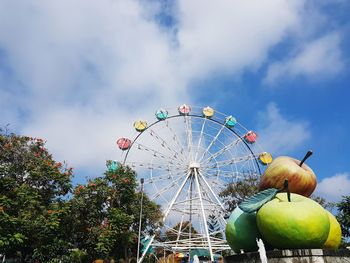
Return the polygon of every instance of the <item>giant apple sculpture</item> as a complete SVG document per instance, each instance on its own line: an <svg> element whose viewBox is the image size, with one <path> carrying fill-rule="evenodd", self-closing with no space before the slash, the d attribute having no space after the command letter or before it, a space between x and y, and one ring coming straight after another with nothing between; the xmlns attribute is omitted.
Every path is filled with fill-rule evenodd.
<svg viewBox="0 0 350 263"><path fill-rule="evenodd" d="M279 189L283 188L284 181L287 179L289 183L289 192L296 193L308 197L311 195L315 188L317 183L316 177L312 169L307 165L303 162L313 153L310 150L306 155L302 161L297 160L293 158L285 156L278 157L272 161L272 162L265 171L261 178L259 186L259 190L264 190L270 188L275 188Z"/></svg>
<svg viewBox="0 0 350 263"><path fill-rule="evenodd" d="M274 247L283 249L298 248L321 248L327 240L330 228L330 222L326 210L316 202L306 197L296 194L290 193L290 201L288 201L287 193L278 193L273 199L262 206L257 213L257 225L260 232L266 242Z"/></svg>
<svg viewBox="0 0 350 263"><path fill-rule="evenodd" d="M246 213L242 211L238 206L233 211L227 223L226 228L226 238L228 243L233 250L237 253L242 249L246 252L255 251L258 249L256 242L256 238L260 237L256 222L256 213Z"/></svg>
<svg viewBox="0 0 350 263"><path fill-rule="evenodd" d="M341 227L339 223L335 217L328 211L326 211L328 215L330 223L330 228L327 240L326 241L323 245L323 248L330 249L336 249L340 246L341 242L342 233L341 232Z"/></svg>

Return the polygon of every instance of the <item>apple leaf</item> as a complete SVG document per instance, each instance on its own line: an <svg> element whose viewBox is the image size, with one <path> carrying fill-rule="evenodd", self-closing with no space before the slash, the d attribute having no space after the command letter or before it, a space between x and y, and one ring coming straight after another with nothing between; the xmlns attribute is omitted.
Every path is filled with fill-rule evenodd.
<svg viewBox="0 0 350 263"><path fill-rule="evenodd" d="M271 188L269 188L254 195L248 198L239 204L238 207L243 211L249 213L255 212L256 211L266 203L274 198L279 191L279 189Z"/></svg>

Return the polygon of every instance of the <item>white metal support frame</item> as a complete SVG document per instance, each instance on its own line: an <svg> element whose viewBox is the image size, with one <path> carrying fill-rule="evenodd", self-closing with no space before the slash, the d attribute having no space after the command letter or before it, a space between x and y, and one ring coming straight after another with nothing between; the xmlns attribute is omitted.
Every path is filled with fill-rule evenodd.
<svg viewBox="0 0 350 263"><path fill-rule="evenodd" d="M214 261L213 253L211 243L210 237L208 229L207 221L206 217L203 203L202 194L198 178L198 173L197 169L199 168L193 168L194 177L196 182L197 191L199 196L201 206L202 218L205 230L205 232L208 244L209 251L210 253L211 261Z"/></svg>
<svg viewBox="0 0 350 263"><path fill-rule="evenodd" d="M202 181L204 181L205 184L211 193L214 197L219 206L221 207L222 211L226 210L225 209L223 205L220 201L218 197L213 190L207 181L204 176L203 177L200 171L198 171L199 174Z"/></svg>
<svg viewBox="0 0 350 263"><path fill-rule="evenodd" d="M194 249L204 249L209 251L211 261L215 260L213 254L230 248L225 239L225 229L226 221L224 217L225 207L219 194L230 183L245 175L247 171L253 174L261 174L256 155L250 147L243 139L248 130L238 123L232 128L226 126L226 115L216 112L214 116L207 118L203 116L202 108L191 107L191 112L185 115L179 114L176 109L163 120L156 121L136 136L125 155L123 164L135 169L139 176L145 178L141 188L150 199L160 205L163 210L163 227L155 230L141 255L140 253L142 205L140 210L139 237L137 263L141 263L150 247L164 248L164 251L189 253ZM219 230L211 230L208 218L212 214L219 225ZM156 238L155 232L163 234L171 233L171 238L161 241ZM141 205L143 200L141 194ZM223 234L219 237L217 233Z"/></svg>
<svg viewBox="0 0 350 263"><path fill-rule="evenodd" d="M190 177L191 176L190 172L189 172L186 177L183 181L176 194L173 198L169 206L164 214L163 218L163 222L164 222L168 215L170 211L173 206L179 195L183 189L187 181ZM146 255L147 251L152 244L155 237L155 233L151 238L150 242L147 245L141 257L137 262L140 263L142 262L145 255Z"/></svg>
<svg viewBox="0 0 350 263"><path fill-rule="evenodd" d="M163 218L163 222L164 222L168 215L175 202L183 189L186 183L190 177L191 175L190 171L189 171L186 177L183 181L177 192L173 198L164 214Z"/></svg>

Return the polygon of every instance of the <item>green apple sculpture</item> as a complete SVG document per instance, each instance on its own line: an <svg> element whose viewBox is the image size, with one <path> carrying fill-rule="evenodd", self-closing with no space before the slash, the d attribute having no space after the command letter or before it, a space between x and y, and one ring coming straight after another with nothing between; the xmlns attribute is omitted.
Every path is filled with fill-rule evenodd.
<svg viewBox="0 0 350 263"><path fill-rule="evenodd" d="M264 204L257 212L257 225L260 232L266 242L276 248L286 249L297 248L321 248L327 240L330 228L330 222L326 210L316 202L308 198L301 195L290 193L290 202L287 193L278 193L272 200Z"/></svg>
<svg viewBox="0 0 350 263"><path fill-rule="evenodd" d="M303 160L301 161L285 156L278 157L272 161L272 162L267 168L261 178L259 186L259 191L264 190L270 188L275 188L279 189L283 188L284 181L287 179L289 182L289 188L290 192L299 194L308 197L311 195L315 188L317 183L316 177L312 169L307 165L304 162L308 157L312 155L312 151L308 151Z"/></svg>
<svg viewBox="0 0 350 263"><path fill-rule="evenodd" d="M233 250L238 254L242 248L245 252L256 251L258 248L256 242L256 238L260 237L256 222L256 213L246 213L242 211L238 206L233 211L227 223L226 228L226 238L228 243Z"/></svg>
<svg viewBox="0 0 350 263"><path fill-rule="evenodd" d="M342 233L341 231L341 227L339 223L335 217L328 211L326 209L327 214L329 218L330 224L330 228L327 240L326 241L323 246L323 248L330 249L336 249L340 246L341 242Z"/></svg>

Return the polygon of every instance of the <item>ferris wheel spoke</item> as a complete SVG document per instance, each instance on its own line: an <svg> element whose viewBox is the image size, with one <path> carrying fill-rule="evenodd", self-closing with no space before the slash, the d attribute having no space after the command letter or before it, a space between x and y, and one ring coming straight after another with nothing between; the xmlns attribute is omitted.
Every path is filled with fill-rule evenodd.
<svg viewBox="0 0 350 263"><path fill-rule="evenodd" d="M202 167L204 168L215 168L224 167L228 165L236 164L237 163L246 162L250 160L255 160L257 157L251 154L249 154L249 155L241 157L237 157L227 160L223 161L219 161L213 164L207 164Z"/></svg>
<svg viewBox="0 0 350 263"><path fill-rule="evenodd" d="M181 155L186 159L186 156L184 154L185 152L183 144L181 143L177 135L171 127L168 120L165 120L165 125L170 132L171 132L172 136L171 136L174 143L178 146L180 150Z"/></svg>
<svg viewBox="0 0 350 263"><path fill-rule="evenodd" d="M207 179L211 181L213 181L213 180L222 182L223 184L228 180L238 178L234 175L236 174L225 173L221 174L217 172L215 173L209 172L205 170L201 170L201 175Z"/></svg>
<svg viewBox="0 0 350 263"><path fill-rule="evenodd" d="M237 180L243 178L244 178L244 174L239 172L235 172L230 174L228 173L211 173L205 172L207 173L203 173L203 175L212 180L221 179L222 181L233 180L233 179Z"/></svg>
<svg viewBox="0 0 350 263"><path fill-rule="evenodd" d="M140 167L142 168L146 168L150 170L158 170L169 171L173 169L181 169L186 168L181 164L176 164L172 162L168 162L167 164L156 163L152 163L134 162L130 162L126 163L128 165L132 168Z"/></svg>
<svg viewBox="0 0 350 263"><path fill-rule="evenodd" d="M236 163L235 164L235 165L239 164L239 169L237 166L236 170L240 170L240 171L244 172L245 175L247 175L247 173L252 174L252 167L248 167L251 163L248 161L253 160L255 161L254 164L254 168L256 164L256 162L255 164L257 158L258 158L258 157L252 154L251 157L252 158L248 158L242 162ZM259 174L257 173L255 172L255 174Z"/></svg>
<svg viewBox="0 0 350 263"><path fill-rule="evenodd" d="M144 180L145 185L150 185L154 186L154 184L161 183L165 181L178 179L180 174L174 174L169 175L161 176L149 178Z"/></svg>
<svg viewBox="0 0 350 263"><path fill-rule="evenodd" d="M249 170L249 166L248 168L249 162L247 161L243 162L240 164L240 170L244 171L245 170Z"/></svg>
<svg viewBox="0 0 350 263"><path fill-rule="evenodd" d="M196 149L195 156L194 160L197 160L199 149L201 145L203 137L204 132L204 128L206 123L207 118L204 118L204 121L202 122L201 129L199 137L198 142Z"/></svg>
<svg viewBox="0 0 350 263"><path fill-rule="evenodd" d="M173 179L181 175L183 175L183 172L171 173L171 171L168 171L169 174L163 174L156 176L151 175L151 177L144 180L145 185L146 184L150 184Z"/></svg>
<svg viewBox="0 0 350 263"><path fill-rule="evenodd" d="M159 183L163 181L168 181L176 179L183 176L186 172L185 170L175 170L159 171L157 170L153 172L155 173L151 173L149 177L146 180L145 178L145 182L154 183Z"/></svg>
<svg viewBox="0 0 350 263"><path fill-rule="evenodd" d="M210 149L215 143L218 139L222 132L225 128L225 127L223 124L222 126L215 136L212 140L208 146L202 154L198 162L201 162L206 155L209 151Z"/></svg>
<svg viewBox="0 0 350 263"><path fill-rule="evenodd" d="M240 178L245 176L249 174L256 174L257 176L257 173L252 173L237 171L232 171L218 170L214 168L210 168L203 170L203 176L207 176L216 177L218 176L230 178L232 177L236 178Z"/></svg>
<svg viewBox="0 0 350 263"><path fill-rule="evenodd" d="M210 157L202 161L203 164L207 163L223 154L224 154L228 151L235 147L241 140L239 137L238 139L237 139L224 147L218 151L210 155Z"/></svg>
<svg viewBox="0 0 350 263"><path fill-rule="evenodd" d="M152 129L150 129L150 133L149 134L158 141L163 148L166 149L174 154L174 156L178 157L182 160L185 160L182 158L183 154L181 151L179 152L175 149L169 145L169 143L158 134Z"/></svg>
<svg viewBox="0 0 350 263"><path fill-rule="evenodd" d="M191 117L190 117L187 115L184 116L185 120L186 127L187 143L187 149L189 156L189 158L191 162L193 161L192 150L193 145L192 144L192 130Z"/></svg>
<svg viewBox="0 0 350 263"><path fill-rule="evenodd" d="M152 153L154 157L159 157L166 160L172 160L178 162L180 161L174 157L176 156L171 156L165 155L162 153L147 146L137 143L136 144L138 150L143 150Z"/></svg>
<svg viewBox="0 0 350 263"><path fill-rule="evenodd" d="M177 182L181 180L182 178L183 177L178 177L180 178L175 179L172 183L166 186L161 189L158 189L156 186L157 190L157 193L153 195L150 199L152 201L157 198L161 196L165 196L163 195L169 190L176 186L178 186Z"/></svg>

